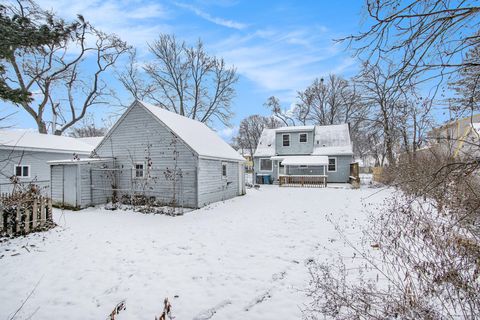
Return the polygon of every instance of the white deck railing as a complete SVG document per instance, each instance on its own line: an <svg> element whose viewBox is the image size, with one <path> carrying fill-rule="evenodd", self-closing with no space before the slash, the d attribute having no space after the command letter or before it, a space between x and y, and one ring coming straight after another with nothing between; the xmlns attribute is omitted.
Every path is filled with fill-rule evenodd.
<svg viewBox="0 0 480 320"><path fill-rule="evenodd" d="M327 187L327 175L279 175L279 186L305 187Z"/></svg>

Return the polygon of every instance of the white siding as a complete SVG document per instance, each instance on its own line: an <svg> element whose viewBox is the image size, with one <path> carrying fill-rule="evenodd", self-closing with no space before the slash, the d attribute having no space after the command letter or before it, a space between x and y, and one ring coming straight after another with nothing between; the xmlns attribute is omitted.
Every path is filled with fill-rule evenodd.
<svg viewBox="0 0 480 320"><path fill-rule="evenodd" d="M239 166L238 162L231 162L216 160L200 159L199 162L198 178L199 190L199 208L213 202L220 201L232 198L240 194L239 187ZM227 164L227 177L222 176L222 163Z"/></svg>
<svg viewBox="0 0 480 320"><path fill-rule="evenodd" d="M158 120L141 107L134 106L120 121L109 135L96 150L96 154L101 157L115 157L115 166L121 170L118 174L119 180L117 188L121 189L119 196L123 194L133 194L136 190L149 196L154 196L158 200L168 203L173 199L175 188L175 196L178 205L183 205L189 207L197 207L196 190L196 170L197 158L196 154L168 129L161 124ZM149 179L132 179L132 169L135 162L147 162L149 158L151 162ZM181 174L174 183L174 179L167 179L168 172L176 167Z"/></svg>

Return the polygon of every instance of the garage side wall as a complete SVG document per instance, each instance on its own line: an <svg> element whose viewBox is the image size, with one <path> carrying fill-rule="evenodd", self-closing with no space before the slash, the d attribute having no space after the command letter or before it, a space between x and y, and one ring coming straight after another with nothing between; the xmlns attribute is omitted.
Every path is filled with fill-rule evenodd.
<svg viewBox="0 0 480 320"><path fill-rule="evenodd" d="M204 159L199 159L198 178L198 184L199 192L198 196L199 202L198 206L202 207L208 204L218 201L226 200L240 195L239 186L239 166L238 162L216 160ZM227 174L225 178L222 173L222 164L227 164Z"/></svg>
<svg viewBox="0 0 480 320"><path fill-rule="evenodd" d="M115 157L115 167L119 169L117 186L119 197L137 194L153 197L167 204L174 200L179 205L189 207L197 207L196 174L197 156L187 145L157 119L142 107L135 104L113 129L96 150L96 154L102 158ZM136 178L134 169L136 164L143 164L145 178Z"/></svg>

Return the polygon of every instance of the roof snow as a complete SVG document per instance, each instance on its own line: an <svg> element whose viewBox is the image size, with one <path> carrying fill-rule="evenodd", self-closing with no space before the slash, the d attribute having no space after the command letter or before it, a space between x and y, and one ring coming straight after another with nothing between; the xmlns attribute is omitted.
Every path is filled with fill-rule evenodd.
<svg viewBox="0 0 480 320"><path fill-rule="evenodd" d="M75 153L89 155L94 148L95 147L78 139L69 137L52 135L20 130L0 130L0 149L6 149L23 151L25 150L49 152L64 153Z"/></svg>
<svg viewBox="0 0 480 320"><path fill-rule="evenodd" d="M285 127L275 128L276 132L287 132L304 131L310 131L314 130L315 126L314 125L310 125L308 126L295 126Z"/></svg>
<svg viewBox="0 0 480 320"><path fill-rule="evenodd" d="M281 161L282 165L303 165L320 166L324 166L329 164L328 156L313 156L309 155L307 156L287 156Z"/></svg>
<svg viewBox="0 0 480 320"><path fill-rule="evenodd" d="M102 136L100 137L85 137L77 138L77 139L94 147L95 147L102 141L104 137Z"/></svg>
<svg viewBox="0 0 480 320"><path fill-rule="evenodd" d="M260 138L259 141L256 151L254 153L254 157L267 156L274 156L275 154L275 136L276 130L274 129L264 129Z"/></svg>
<svg viewBox="0 0 480 320"><path fill-rule="evenodd" d="M348 124L337 124L339 125L317 126L315 128L314 147L312 155L352 155L353 153Z"/></svg>
<svg viewBox="0 0 480 320"><path fill-rule="evenodd" d="M204 123L177 114L147 103L138 100L140 106L142 106L150 112L169 128L201 157L207 157L240 161L245 161L245 159L215 132L209 128Z"/></svg>
<svg viewBox="0 0 480 320"><path fill-rule="evenodd" d="M275 155L275 136L276 132L296 131L303 131L314 130L314 143L312 155L318 156L337 155L352 155L353 153L348 124L338 124L340 125L308 126L285 127L274 129L264 129L261 136L256 150L254 154L255 157L269 157Z"/></svg>

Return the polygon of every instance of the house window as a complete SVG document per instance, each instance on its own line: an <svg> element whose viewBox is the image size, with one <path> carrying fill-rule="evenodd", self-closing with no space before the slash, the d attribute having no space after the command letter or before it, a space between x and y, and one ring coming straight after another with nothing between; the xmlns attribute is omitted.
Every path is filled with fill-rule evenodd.
<svg viewBox="0 0 480 320"><path fill-rule="evenodd" d="M267 158L263 158L265 159L260 159L260 170L263 171L272 171L272 160Z"/></svg>
<svg viewBox="0 0 480 320"><path fill-rule="evenodd" d="M15 165L14 170L14 172L15 176L20 177L27 177L27 179L30 175L30 166L26 165Z"/></svg>
<svg viewBox="0 0 480 320"><path fill-rule="evenodd" d="M144 178L145 174L144 169L145 169L143 161L142 163L135 163L134 168L134 178Z"/></svg>
<svg viewBox="0 0 480 320"><path fill-rule="evenodd" d="M222 177L226 178L227 176L227 165L226 163L222 163Z"/></svg>
<svg viewBox="0 0 480 320"><path fill-rule="evenodd" d="M290 136L289 134L286 134L282 135L283 146L290 146Z"/></svg>
<svg viewBox="0 0 480 320"><path fill-rule="evenodd" d="M306 143L307 141L307 134L305 133L301 133L299 136L299 142L302 143Z"/></svg>
<svg viewBox="0 0 480 320"><path fill-rule="evenodd" d="M331 172L336 172L337 160L336 158L329 158L328 161L328 171Z"/></svg>

